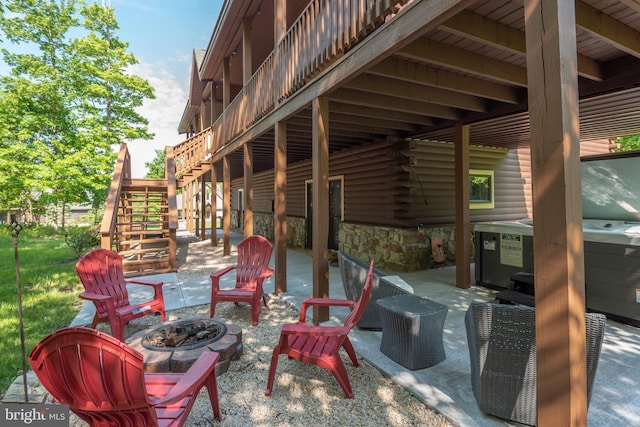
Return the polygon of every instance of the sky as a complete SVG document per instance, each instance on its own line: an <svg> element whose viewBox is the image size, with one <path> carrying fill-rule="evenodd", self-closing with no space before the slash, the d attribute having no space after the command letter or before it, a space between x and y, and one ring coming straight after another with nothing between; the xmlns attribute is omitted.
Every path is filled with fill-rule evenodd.
<svg viewBox="0 0 640 427"><path fill-rule="evenodd" d="M155 158L155 149L161 149L168 145L175 145L184 140L185 135L179 135L177 128L188 99L189 81L194 47L206 50L224 0L99 0L111 5L114 9L119 28L116 34L121 41L129 43L129 50L139 61L129 72L144 78L154 87L156 99L146 100L138 112L149 121L148 130L155 135L153 140L127 141L131 159L133 177L144 177L146 170L145 163ZM0 74L8 73L8 68L0 59Z"/></svg>
<svg viewBox="0 0 640 427"><path fill-rule="evenodd" d="M188 99L189 82L194 48L206 49L222 6L223 0L111 0L120 29L117 33L118 39L129 43L129 51L135 55L139 62L131 71L147 80L154 87L156 99L146 101L138 111L149 120L149 130L156 135L152 141L128 141L128 147L131 157L133 177L143 177L146 173L145 162L151 161L155 156L155 150L163 148L168 145L175 145L184 140L185 135L179 135L177 131L178 125Z"/></svg>

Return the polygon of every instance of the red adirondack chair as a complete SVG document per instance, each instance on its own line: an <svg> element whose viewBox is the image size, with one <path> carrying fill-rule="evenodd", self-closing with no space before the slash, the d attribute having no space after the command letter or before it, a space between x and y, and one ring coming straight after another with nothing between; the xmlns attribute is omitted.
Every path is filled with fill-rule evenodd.
<svg viewBox="0 0 640 427"><path fill-rule="evenodd" d="M244 302L250 304L252 313L252 325L257 326L261 308L260 303L261 299L267 307L266 297L263 292L263 281L274 274L274 270L268 267L273 245L265 238L258 235L252 235L242 240L237 246L237 264L217 271L210 275L212 283L210 317L214 317L217 302L228 301L237 303ZM231 289L220 289L220 277L235 270L236 274L236 280L235 287Z"/></svg>
<svg viewBox="0 0 640 427"><path fill-rule="evenodd" d="M81 298L93 301L96 311L91 327L95 328L98 322L109 322L112 335L122 341L124 340L124 327L131 320L152 313L160 313L162 321L166 321L165 306L162 290L163 282L132 280L125 280L122 267L122 259L118 254L106 249L96 249L85 254L76 264L76 270L85 289L80 295ZM127 288L127 283L133 283L154 287L154 296L152 300L136 304L130 304Z"/></svg>
<svg viewBox="0 0 640 427"><path fill-rule="evenodd" d="M39 380L57 402L69 405L72 411L92 426L183 426L200 390L204 385L207 389L215 418L220 419L220 414L215 367L219 354L214 352L204 352L186 373L144 373L143 355L114 337L96 330L83 327L72 327L59 330L44 338L32 351L29 356L30 363Z"/></svg>
<svg viewBox="0 0 640 427"><path fill-rule="evenodd" d="M347 372L339 353L340 348L344 348L355 367L359 366L356 355L348 334L359 320L370 297L373 279L374 262L372 260L363 290L358 301L324 298L308 298L303 301L299 321L294 324L286 324L282 326L280 340L273 352L265 395L271 396L279 354L285 354L292 358L329 370L339 383L347 397L354 398ZM306 310L314 305L325 306L349 306L352 310L346 318L342 326L315 326L306 323Z"/></svg>

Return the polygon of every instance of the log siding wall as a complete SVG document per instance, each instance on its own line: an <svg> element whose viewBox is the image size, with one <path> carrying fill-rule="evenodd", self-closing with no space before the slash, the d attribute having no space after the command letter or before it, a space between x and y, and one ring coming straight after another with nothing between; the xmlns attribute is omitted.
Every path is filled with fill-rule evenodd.
<svg viewBox="0 0 640 427"><path fill-rule="evenodd" d="M410 189L410 196L407 200L411 206L405 214L407 221L415 223L409 226L453 224L455 220L454 144L428 141L412 140L409 148L404 154L407 164L406 169L411 173L411 179L407 184ZM470 169L494 170L494 209L471 209L469 221L473 222L517 219L526 218L530 213L530 188L528 176L530 160L528 149L510 150L470 146Z"/></svg>
<svg viewBox="0 0 640 427"><path fill-rule="evenodd" d="M402 228L449 225L455 223L454 178L454 144L419 140L404 141L390 139L330 154L329 169L330 177L342 176L344 196L344 222ZM493 209L471 209L470 222L512 220L532 217L531 172L530 148L526 147L512 150L470 146L470 169L494 170L495 204ZM288 165L287 176L287 216L305 218L305 182L311 179L311 160ZM253 175L254 193L253 210L257 213L272 213L274 171L268 171ZM609 152L609 141L589 141L581 144L581 155ZM242 177L232 181L231 210L238 210L237 190L243 187Z"/></svg>

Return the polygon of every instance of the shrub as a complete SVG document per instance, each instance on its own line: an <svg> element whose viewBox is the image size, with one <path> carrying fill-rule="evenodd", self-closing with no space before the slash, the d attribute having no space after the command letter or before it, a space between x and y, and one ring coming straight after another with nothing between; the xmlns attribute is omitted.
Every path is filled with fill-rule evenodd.
<svg viewBox="0 0 640 427"><path fill-rule="evenodd" d="M26 233L30 236L34 238L54 238L57 234L53 227L49 225L31 225L26 228Z"/></svg>
<svg viewBox="0 0 640 427"><path fill-rule="evenodd" d="M65 231L65 242L74 252L77 258L79 258L90 249L100 245L100 236L98 226L88 227L71 226L73 227L67 227Z"/></svg>

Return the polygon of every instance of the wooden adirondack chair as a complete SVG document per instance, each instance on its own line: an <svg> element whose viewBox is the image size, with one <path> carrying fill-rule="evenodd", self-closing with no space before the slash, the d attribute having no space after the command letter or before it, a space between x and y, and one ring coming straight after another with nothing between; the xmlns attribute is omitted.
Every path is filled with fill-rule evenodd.
<svg viewBox="0 0 640 427"><path fill-rule="evenodd" d="M183 426L200 390L204 385L207 389L215 418L221 419L219 405L215 367L219 354L214 352L204 352L186 373L144 373L143 355L108 334L84 327L72 327L59 330L44 338L30 353L29 361L37 377L57 402L69 405L72 411L92 426Z"/></svg>
<svg viewBox="0 0 640 427"><path fill-rule="evenodd" d="M122 341L124 340L124 327L131 320L153 313L160 313L162 321L166 321L165 307L162 289L163 283L159 282L135 280L125 280L122 267L122 259L118 254L106 249L96 249L85 254L76 264L76 270L85 289L80 295L81 298L93 301L96 311L91 327L95 328L98 322L109 322L112 335ZM136 304L130 304L127 283L133 283L154 287L154 296L152 300Z"/></svg>
<svg viewBox="0 0 640 427"><path fill-rule="evenodd" d="M280 340L273 352L265 395L271 396L279 354L285 354L292 358L329 370L339 383L347 397L354 398L347 372L339 353L340 348L344 348L355 367L359 366L356 355L348 334L360 319L371 294L374 266L375 262L371 261L365 284L358 301L326 298L308 298L303 301L299 321L294 324L286 324L282 326ZM352 310L346 318L342 326L315 326L306 323L306 310L314 305L327 306L350 306Z"/></svg>
<svg viewBox="0 0 640 427"><path fill-rule="evenodd" d="M252 313L252 325L257 326L261 308L260 301L264 302L265 307L268 306L263 291L263 281L274 274L274 270L268 267L273 245L265 238L258 235L252 235L242 240L237 246L237 264L217 271L210 275L212 283L210 317L214 317L217 303L222 301L243 302L250 304ZM226 274L235 270L236 275L235 289L220 289L220 278Z"/></svg>

